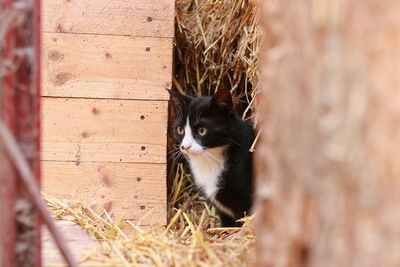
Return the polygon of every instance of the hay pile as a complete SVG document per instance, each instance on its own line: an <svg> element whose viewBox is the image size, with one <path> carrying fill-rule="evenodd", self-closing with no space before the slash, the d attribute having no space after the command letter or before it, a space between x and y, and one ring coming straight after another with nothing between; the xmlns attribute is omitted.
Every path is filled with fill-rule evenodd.
<svg viewBox="0 0 400 267"><path fill-rule="evenodd" d="M244 227L228 229L219 228L219 221L214 209L209 206L194 187L183 163L171 155L169 159L169 173L168 212L170 224L165 228L157 227L145 230L121 218L114 221L106 211L99 216L89 206L77 201L63 201L47 198L49 205L57 219L71 220L80 225L97 240L102 243L102 249L93 252L87 258L112 265L139 266L253 266L255 255L255 239L252 228L252 218L245 218ZM221 87L230 89L234 96L236 108L246 119L250 119L254 108L254 98L258 90L257 72L259 43L260 38L257 23L257 10L255 4L247 0L176 0L176 32L173 86L182 93L196 96L212 94ZM169 138L169 145L173 147L173 141Z"/></svg>
<svg viewBox="0 0 400 267"><path fill-rule="evenodd" d="M209 95L214 93L220 88L230 89L236 100L235 103L240 113L245 113L244 117L249 117L254 108L253 97L257 92L259 87L258 78L258 56L260 45L260 34L258 24L258 10L255 3L249 0L176 0L176 10L175 56L174 85L180 92L195 96Z"/></svg>
<svg viewBox="0 0 400 267"><path fill-rule="evenodd" d="M48 197L46 197L49 206L57 220L71 220L78 224L101 244L100 248L92 251L85 251L85 256L77 260L82 263L88 260L109 266L254 266L254 245L255 239L251 226L252 218L247 218L242 228L217 228L205 229L204 224L207 215L204 209L199 222L193 222L188 214L179 209L167 227L155 227L145 230L130 222L121 218L115 221L112 220L110 215L105 211L100 215L96 214L90 207L80 201L62 201Z"/></svg>

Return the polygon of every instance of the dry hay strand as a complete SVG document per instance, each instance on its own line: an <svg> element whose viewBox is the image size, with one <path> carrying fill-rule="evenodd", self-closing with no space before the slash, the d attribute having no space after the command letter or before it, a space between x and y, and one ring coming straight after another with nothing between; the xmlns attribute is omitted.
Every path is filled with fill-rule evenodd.
<svg viewBox="0 0 400 267"><path fill-rule="evenodd" d="M165 227L155 226L145 229L121 217L116 221L105 211L101 214L97 214L91 207L80 201L63 201L46 196L49 207L57 220L69 220L78 224L100 244L99 248L91 252L87 252L84 259L80 259L82 264L87 260L104 264L108 266L239 266L253 266L255 255L255 239L252 227L253 217L243 218L244 224L242 228L204 228L208 216L205 208L197 222L187 213L181 209L177 210L169 224Z"/></svg>

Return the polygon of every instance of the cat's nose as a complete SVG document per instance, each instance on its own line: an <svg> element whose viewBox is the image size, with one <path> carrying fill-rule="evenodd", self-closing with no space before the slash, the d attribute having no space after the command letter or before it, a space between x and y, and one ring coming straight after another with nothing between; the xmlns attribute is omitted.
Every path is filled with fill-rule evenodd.
<svg viewBox="0 0 400 267"><path fill-rule="evenodd" d="M182 150L186 150L186 151L190 149L191 147L191 145L181 145Z"/></svg>

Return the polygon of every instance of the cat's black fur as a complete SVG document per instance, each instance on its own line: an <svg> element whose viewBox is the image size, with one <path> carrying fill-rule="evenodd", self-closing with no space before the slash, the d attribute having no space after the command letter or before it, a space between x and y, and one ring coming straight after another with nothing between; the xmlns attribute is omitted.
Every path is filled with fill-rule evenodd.
<svg viewBox="0 0 400 267"><path fill-rule="evenodd" d="M189 116L189 124L194 133L200 127L205 127L209 130L205 136L200 136L198 133L193 135L194 139L204 147L211 148L223 146L227 147L224 154L226 162L225 166L219 178L218 190L214 198L234 213L233 217L216 207L220 217L222 226L227 227L241 225L235 221L241 218L247 213L248 216L252 205L253 195L252 162L252 154L249 150L254 140L254 132L252 124L244 121L235 113L232 102L232 97L229 90L219 90L214 96L193 98L188 96L184 96L175 91L169 90L172 99L176 109L176 113L174 133L177 142L181 144L183 137L177 133L177 126L184 127ZM214 202L209 199L212 204Z"/></svg>

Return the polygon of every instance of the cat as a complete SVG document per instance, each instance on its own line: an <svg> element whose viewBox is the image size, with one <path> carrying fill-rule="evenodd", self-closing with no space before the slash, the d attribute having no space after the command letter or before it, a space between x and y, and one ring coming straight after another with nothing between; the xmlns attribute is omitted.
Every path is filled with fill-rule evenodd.
<svg viewBox="0 0 400 267"><path fill-rule="evenodd" d="M255 135L252 123L243 121L235 112L231 92L226 89L220 89L213 96L201 97L192 97L181 94L173 90L168 90L175 107L176 115L173 133L176 140L179 144L179 153L183 154L188 163L195 184L208 201L215 206L223 227L232 227L242 225L237 220L249 214L253 200L252 154L249 150L254 140Z"/></svg>

